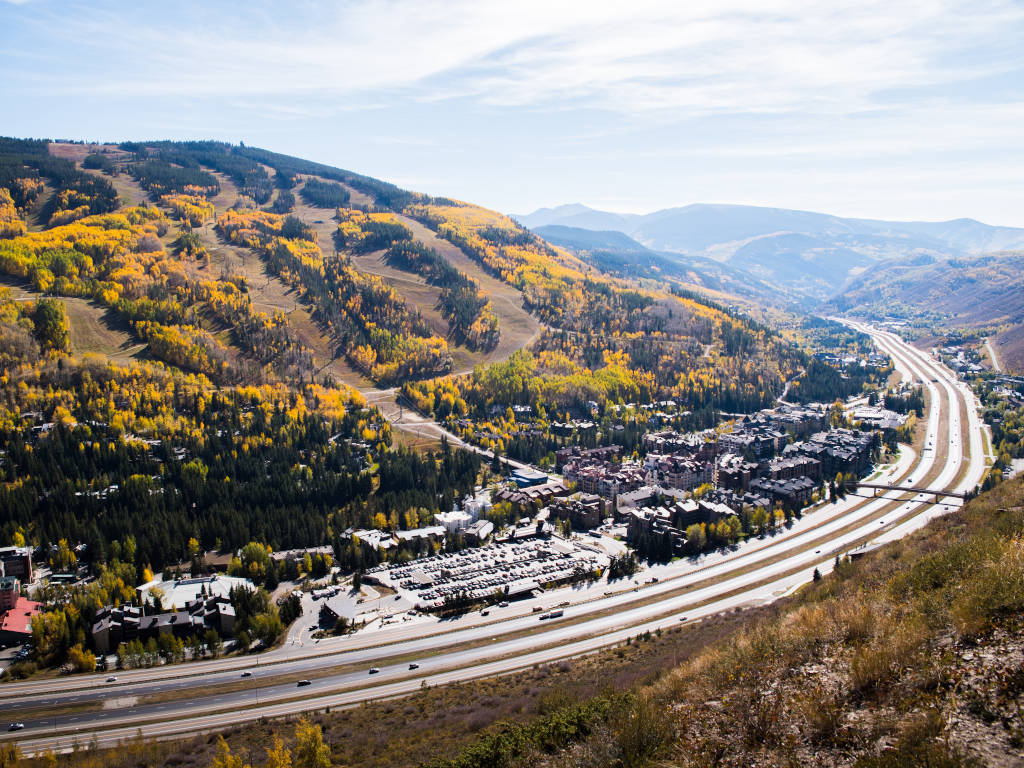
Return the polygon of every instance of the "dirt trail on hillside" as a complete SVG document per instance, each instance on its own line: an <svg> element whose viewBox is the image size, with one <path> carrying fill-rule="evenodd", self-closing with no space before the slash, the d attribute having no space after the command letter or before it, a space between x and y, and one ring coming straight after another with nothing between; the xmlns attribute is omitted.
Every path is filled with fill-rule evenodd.
<svg viewBox="0 0 1024 768"><path fill-rule="evenodd" d="M211 254L210 269L215 274L239 274L245 279L251 301L256 309L271 314L280 311L287 316L289 324L299 341L313 351L317 365L317 373L327 373L348 385L361 389L372 387L371 383L349 364L332 342L329 336L313 317L309 308L301 302L298 292L269 271L263 259L249 248L237 246L223 240L214 228L214 222L209 222L196 231ZM231 180L219 173L214 173L221 187L219 194L212 199L215 209L215 220L240 198L238 189Z"/></svg>
<svg viewBox="0 0 1024 768"><path fill-rule="evenodd" d="M139 342L132 334L126 322L101 305L85 298L57 296L65 306L69 323L70 354L77 356L90 353L101 355L121 364L126 364L146 357L147 345ZM0 275L0 286L9 290L12 299L16 301L37 301L45 296L16 278L6 275Z"/></svg>
<svg viewBox="0 0 1024 768"><path fill-rule="evenodd" d="M516 350L531 343L540 333L541 323L524 309L522 295L518 290L488 274L479 264L460 249L417 221L403 214L394 214L411 231L416 239L439 252L457 269L476 281L490 297L494 311L499 320L500 338L496 348L488 352L474 352L462 346L451 345L455 373L469 373L475 365L504 361ZM395 289L411 305L420 311L437 334L447 337L448 325L436 308L441 289L430 285L418 274L390 266L384 261L380 252L350 256L360 271L379 276ZM321 249L326 253L336 253L333 236L337 227L334 210L307 205L296 192L295 215L316 231ZM365 195L343 184L349 192L354 204L367 205L372 201Z"/></svg>
<svg viewBox="0 0 1024 768"><path fill-rule="evenodd" d="M485 272L481 265L455 245L439 236L421 223L403 214L397 214L399 219L411 230L417 239L441 253L454 267L476 281L490 296L493 308L499 319L500 338L496 349L484 354L477 353L468 355L463 366L456 366L457 370L469 371L478 363L491 363L505 360L517 349L528 345L540 334L541 323L524 309L522 294L516 289Z"/></svg>
<svg viewBox="0 0 1024 768"><path fill-rule="evenodd" d="M538 337L542 329L541 323L524 309L522 295L517 289L491 276L474 260L455 245L441 238L421 223L403 214L395 214L420 242L438 251L457 269L475 280L490 296L493 308L499 319L500 337L498 346L489 352L473 352L462 346L451 345L455 373L469 373L478 364L488 364L505 360L516 350L529 344ZM360 271L380 276L412 306L416 307L439 335L447 335L447 324L436 310L440 289L429 285L420 275L390 266L384 262L382 252L350 257ZM376 405L400 433L395 436L410 446L436 445L447 432L435 422L402 405L397 399L397 388L385 389L377 388L365 382L357 386L372 405ZM334 210L308 205L296 191L296 203L293 213L316 232L319 244L325 254L337 254L333 234L337 227ZM350 193L352 204L369 206L373 202L369 197L343 184Z"/></svg>

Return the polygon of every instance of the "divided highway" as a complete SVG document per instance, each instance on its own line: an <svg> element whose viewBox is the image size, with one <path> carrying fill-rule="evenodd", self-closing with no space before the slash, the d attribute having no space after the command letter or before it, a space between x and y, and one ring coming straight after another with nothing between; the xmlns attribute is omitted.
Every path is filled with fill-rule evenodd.
<svg viewBox="0 0 1024 768"><path fill-rule="evenodd" d="M927 493L892 491L875 498L852 497L819 508L774 537L750 540L732 551L653 568L643 576L657 575L658 582L607 595L616 584L556 591L544 596L542 603L572 602L562 619L539 623L530 603L494 609L486 619L478 614L456 622L415 622L300 647L290 646L256 657L233 658L117 673L118 682L108 684L99 674L0 685L0 720L25 722L26 729L2 738L16 738L25 752L64 748L92 741L107 746L139 734L162 737L219 729L248 720L353 704L363 700L410 693L420 687L509 672L613 645L644 631L680 625L727 609L774 600L809 580L815 570L829 572L835 557L868 543L903 536L960 502L949 500L937 505ZM860 326L893 358L903 379L923 381L929 395L925 445L919 455L908 449L883 476L883 482L944 490L970 490L981 480L987 465L983 432L974 395L944 367L891 334ZM310 687L296 688L299 677L311 679Z"/></svg>

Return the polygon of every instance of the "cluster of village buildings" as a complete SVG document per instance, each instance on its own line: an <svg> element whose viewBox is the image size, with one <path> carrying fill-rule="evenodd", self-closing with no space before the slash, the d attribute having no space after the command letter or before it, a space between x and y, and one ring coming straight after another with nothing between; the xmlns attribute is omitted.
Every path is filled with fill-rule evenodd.
<svg viewBox="0 0 1024 768"><path fill-rule="evenodd" d="M619 526L633 539L645 533L671 537L674 549L681 551L686 542L685 529L695 523L712 524L745 509L800 509L822 485L838 473L860 475L870 467L877 443L877 432L830 428L827 407L784 405L734 420L731 430L685 433L669 430L649 433L643 437L644 458L624 457L621 446L567 447L555 452L556 476L526 467L512 472L507 483L496 489L480 489L450 510L436 515L432 525L410 530L351 529L345 533L361 545L384 553L405 543L428 542L434 546L415 549L424 556L409 564L383 564L367 576L398 591L410 606L435 609L456 593L473 597L499 593L513 599L547 584L564 582L603 565L608 558L599 546L550 536L561 527L583 532ZM110 652L121 643L169 634L182 639L214 630L223 638L232 636L236 619L229 594L233 588L255 588L246 580L219 574L152 582L138 587L136 606L104 607L97 613L91 632L92 646L100 653ZM31 548L9 547L0 550L0 642L23 642L31 636L31 618L42 607L22 595L22 585L32 581ZM515 505L522 517L519 523L498 532L487 514L499 500ZM895 414L875 408L862 412L865 422L884 430L902 424ZM275 559L334 553L330 546L273 553ZM438 544L454 536L473 549L438 555ZM335 612L341 617L354 609L340 605Z"/></svg>

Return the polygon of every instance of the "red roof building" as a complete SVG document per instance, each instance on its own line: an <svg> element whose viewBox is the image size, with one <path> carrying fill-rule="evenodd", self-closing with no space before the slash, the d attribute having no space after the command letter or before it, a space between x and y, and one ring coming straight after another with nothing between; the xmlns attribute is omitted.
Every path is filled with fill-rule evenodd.
<svg viewBox="0 0 1024 768"><path fill-rule="evenodd" d="M42 604L23 597L18 597L17 601L13 607L0 615L0 643L7 644L26 642L31 636L31 619L40 612Z"/></svg>

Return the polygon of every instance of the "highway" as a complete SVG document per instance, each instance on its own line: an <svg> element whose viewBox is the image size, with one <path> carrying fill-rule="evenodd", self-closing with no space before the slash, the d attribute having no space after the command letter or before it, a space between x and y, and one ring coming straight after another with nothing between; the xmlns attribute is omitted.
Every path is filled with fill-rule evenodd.
<svg viewBox="0 0 1024 768"><path fill-rule="evenodd" d="M876 498L851 497L808 514L777 536L750 540L734 550L644 570L642 578L658 577L657 584L601 583L589 588L557 590L541 598L545 605L570 600L563 619L539 623L530 602L492 610L489 618L475 614L456 622L421 621L300 646L293 644L256 657L224 659L116 673L117 683L106 684L104 674L6 684L0 688L0 719L24 721L26 730L2 736L16 739L27 753L92 741L106 746L139 733L155 737L214 730L247 720L352 704L366 699L403 694L430 685L504 673L613 645L647 630L677 625L728 609L777 599L809 580L814 570L830 572L835 556L863 544L903 536L960 501L935 504L929 494L893 491ZM982 429L973 395L947 369L890 334L862 327L894 360L903 379L922 381L930 394L925 444L920 454L906 448L885 475L885 481L943 490L970 490L981 480L986 466ZM296 688L300 676L311 680L310 687Z"/></svg>

